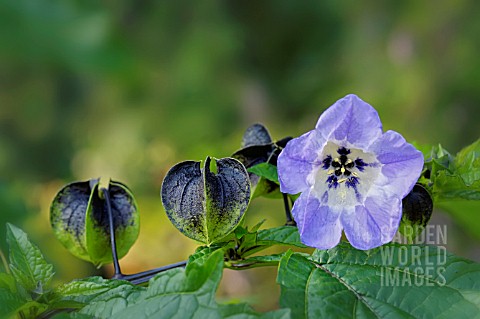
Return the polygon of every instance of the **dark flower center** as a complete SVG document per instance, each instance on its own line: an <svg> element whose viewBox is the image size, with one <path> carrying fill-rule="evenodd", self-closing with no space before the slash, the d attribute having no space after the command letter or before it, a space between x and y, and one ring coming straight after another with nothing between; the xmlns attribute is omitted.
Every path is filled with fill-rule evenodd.
<svg viewBox="0 0 480 319"><path fill-rule="evenodd" d="M347 155L350 155L351 151L345 147L337 148L337 152L339 156L334 158L330 155L326 156L324 160L322 161L323 165L322 169L328 170L327 174L329 175L326 181L329 188L337 188L341 183L345 183L346 187L350 187L355 189L357 184L359 184L359 175L352 169L356 168L359 172L363 172L365 168L368 164L364 162L361 158L352 159Z"/></svg>

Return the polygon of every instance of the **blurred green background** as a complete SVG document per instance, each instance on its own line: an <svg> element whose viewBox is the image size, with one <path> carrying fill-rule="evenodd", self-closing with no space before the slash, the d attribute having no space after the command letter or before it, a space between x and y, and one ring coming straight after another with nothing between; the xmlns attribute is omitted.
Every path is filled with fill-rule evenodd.
<svg viewBox="0 0 480 319"><path fill-rule="evenodd" d="M56 268L58 282L103 272L71 256L54 238L49 225L49 205L57 191L66 183L103 176L127 183L136 196L141 210L141 234L136 244L121 264L127 273L144 270L185 259L197 245L176 231L165 217L159 195L161 183L168 169L176 163L187 159L202 160L207 156L226 157L238 149L244 129L252 123L261 122L267 126L275 139L299 135L313 128L322 111L347 93L354 93L377 108L385 128L399 131L410 141L433 144L440 143L453 153L479 137L480 103L480 2L470 0L448 1L201 1L103 0L0 0L0 206L0 248L5 251L5 222L11 222L26 230ZM480 260L479 204L470 202L444 203L445 211L436 211L433 223L448 225L448 250L465 257ZM220 298L249 300L259 309L275 308L276 294L271 292L276 273L274 268L241 272L226 271L219 294ZM260 199L251 204L247 222L255 223L267 217L266 227L283 224L282 201Z"/></svg>

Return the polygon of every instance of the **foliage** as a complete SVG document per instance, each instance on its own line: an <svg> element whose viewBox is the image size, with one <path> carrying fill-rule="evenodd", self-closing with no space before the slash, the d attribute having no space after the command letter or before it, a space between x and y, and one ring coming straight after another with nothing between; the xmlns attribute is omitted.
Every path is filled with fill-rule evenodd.
<svg viewBox="0 0 480 319"><path fill-rule="evenodd" d="M419 181L433 196L435 206L443 209L449 212L462 227L466 231L475 238L478 238L476 211L478 211L480 194L480 179L479 175L480 165L479 157L480 147L480 140L478 140L459 151L455 156L450 153L440 145L431 147L427 146L421 147L425 160L425 165L423 173Z"/></svg>
<svg viewBox="0 0 480 319"><path fill-rule="evenodd" d="M20 312L26 317L54 315L58 309L80 309L102 293L118 294L120 303L145 290L118 280L105 280L97 277L79 280L56 287L52 285L87 271L86 263L73 263L67 253L58 253L45 216L50 200L60 184L87 176L117 176L132 186L145 209L142 231L154 237L146 247L140 242L135 246L158 256L165 251L184 257L191 246L171 236L168 223L154 224L151 211L159 210L157 188L167 166L186 158L204 158L206 154L230 154L235 132L251 120L269 121L273 132L290 133L313 123L312 115L321 112L316 101L334 99L351 86L380 106L386 128L405 132L407 137L420 137L420 142L440 140L450 153L440 146L426 148L426 166L420 182L433 198L435 207L449 212L448 218L471 238L452 240L452 249L477 245L479 240L478 161L478 143L455 155L462 144L478 137L478 120L480 60L478 56L480 25L477 14L480 3L473 1L432 3L409 1L402 2L274 1L259 2L223 1L202 2L194 1L167 2L122 0L117 2L28 0L4 0L0 6L0 67L2 71L0 91L0 226L8 222L25 227L56 268L56 276L49 280L50 268L34 246L25 242L23 234L9 225L7 231L14 247L26 250L21 254L14 252L0 269L0 319ZM244 220L234 231L208 247L201 247L189 259L194 260L224 249L225 267L236 269L277 265L288 258L286 253L257 254L270 246L285 243L304 251L295 228L254 229ZM266 181L253 193L279 195L272 166L268 172L261 167L248 168ZM255 219L258 212L269 214L269 225L279 222L281 214L267 202L259 201L245 217ZM223 315L238 318L258 316L244 304L217 305ZM289 258L301 260L302 265L322 263L295 251ZM63 312L54 317L90 318L76 311L70 314ZM0 257L6 256L7 245L0 236ZM108 246L97 247L110 259ZM475 300L479 287L474 288L469 294ZM391 296L399 301L407 294ZM390 316L409 316L392 312ZM175 240L175 245L161 246Z"/></svg>
<svg viewBox="0 0 480 319"><path fill-rule="evenodd" d="M172 269L161 273L151 279L147 288L134 285L126 281L118 280L107 280L97 277L93 277L74 281L52 289L47 285L53 275L53 267L46 262L38 248L29 242L25 233L9 223L7 237L10 248L10 268L13 274L2 273L0 279L0 299L5 306L0 309L0 317L5 318L14 317L17 313L30 318L53 316L58 311L66 311L79 310L68 316L74 318L110 318L114 315L118 318L130 318L134 316L140 318L217 318L289 318L289 310L285 309L263 314L256 313L247 304L218 304L215 300L215 293L220 281L224 264L224 249L217 249L191 260L185 269Z"/></svg>
<svg viewBox="0 0 480 319"><path fill-rule="evenodd" d="M173 261L186 258L195 245L183 236L173 236L176 230L168 224L157 199L160 180L172 164L187 159L204 159L206 155L227 156L234 149L240 130L255 120L268 124L274 139L295 133L314 124L314 116L322 111L319 101L332 100L353 88L378 106L386 128L404 132L407 139L416 138L419 142L442 141L442 145L455 154L463 144L474 140L478 134L480 95L478 88L480 61L478 57L480 24L476 16L480 3L473 1L431 3L412 1L397 2L279 1L254 2L232 1L119 1L114 3L93 1L4 0L0 10L0 67L2 71L0 90L0 201L2 209L0 226L8 222L24 227L58 270L57 279L63 281L99 271L65 253L57 254L62 248L51 234L46 216L51 198L64 183L89 177L108 176L128 183L142 206L142 235L150 239L138 241L123 261L138 272L143 267L154 267L162 254L149 259L143 251L163 251ZM478 202L449 200L435 205L450 214L442 217L463 228L451 227L451 250L474 259L479 234L475 229ZM261 199L249 208L248 223L267 217L269 226L281 223L281 203ZM257 282L257 273L251 271L246 276ZM5 252L4 235L0 243Z"/></svg>
<svg viewBox="0 0 480 319"><path fill-rule="evenodd" d="M29 242L24 232L14 226L8 225L8 241L11 246L10 269L18 269L25 276L4 273L0 278L0 299L5 306L0 309L2 318L13 318L17 312L28 318L55 316L59 318L142 318L291 318L346 317L357 316L371 318L398 316L425 317L429 318L459 316L474 317L480 313L480 264L450 254L442 247L415 245L390 244L368 251L357 250L345 242L332 249L324 251L316 250L311 254L288 251L284 254L249 257L237 256L237 260L224 261L229 245L225 243L214 249L207 247L199 249L190 259L186 269L175 268L158 274L149 280L148 287L138 286L122 280L110 280L94 277L73 281L54 288L49 287L48 283L53 274L51 265L46 262L37 247ZM254 311L246 304L223 304L215 301L215 293L221 278L224 265L238 270L252 265L278 265L278 282L281 287L280 310L261 314ZM260 245L267 247L276 244L282 244L302 246L293 226L286 226L273 229L246 232L241 238L254 233L257 239L250 239L245 250Z"/></svg>
<svg viewBox="0 0 480 319"><path fill-rule="evenodd" d="M457 316L467 318L478 316L480 308L479 295L480 264L448 254L444 248L429 246L410 246L390 244L368 251L355 250L345 243L326 251L316 251L309 257L301 256L289 251L280 261L277 281L282 286L281 306L291 308L293 318L313 318L330 317L345 318L354 317L371 318L398 317L408 316L413 318L424 317L428 318L451 317Z"/></svg>
<svg viewBox="0 0 480 319"><path fill-rule="evenodd" d="M232 233L219 242L198 248L190 257L185 269L176 267L159 272L150 279L147 286L136 285L126 280L92 277L76 280L53 288L50 282L54 274L53 266L46 261L38 247L31 243L24 232L11 224L7 225L7 242L9 246L9 262L4 273L0 273L0 318L47 318L51 317L66 318L181 318L302 318L335 317L341 318L358 317L372 318L395 317L477 317L480 312L480 264L449 254L443 246L392 243L370 250L358 250L345 242L329 250L315 250L310 253L288 250L282 253L262 255L258 253L276 245L303 248L297 228L292 226L285 226L263 229L261 222L251 228L239 224ZM455 157L440 147L434 147L426 156L425 167L419 182L433 192L435 201L443 197L464 199L465 195L479 193L480 167L478 163L478 141L460 151ZM275 265L278 269L277 282L281 286L280 310L259 314L245 303L220 303L214 298L225 267L237 270ZM408 200L413 204L407 208L423 207L428 194L425 189L417 188L418 194ZM261 163L252 170L259 176L271 178L273 165ZM444 187L444 175L462 179L450 194ZM421 223L424 227L428 220L422 219ZM272 177L271 182L279 181Z"/></svg>

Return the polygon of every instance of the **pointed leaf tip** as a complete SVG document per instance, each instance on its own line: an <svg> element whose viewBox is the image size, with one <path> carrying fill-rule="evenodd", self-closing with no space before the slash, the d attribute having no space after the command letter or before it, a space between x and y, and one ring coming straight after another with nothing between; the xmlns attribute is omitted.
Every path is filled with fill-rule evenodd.
<svg viewBox="0 0 480 319"><path fill-rule="evenodd" d="M30 242L26 233L18 227L8 223L7 226L7 241L9 248L10 269L17 282L19 282L27 291L32 292L37 291L37 287L41 289L47 286L54 274L52 265L47 262L38 247Z"/></svg>

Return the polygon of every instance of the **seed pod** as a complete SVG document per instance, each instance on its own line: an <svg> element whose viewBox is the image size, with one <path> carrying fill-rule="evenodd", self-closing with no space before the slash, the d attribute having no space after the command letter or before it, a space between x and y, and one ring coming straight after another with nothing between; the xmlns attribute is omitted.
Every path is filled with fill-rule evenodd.
<svg viewBox="0 0 480 319"><path fill-rule="evenodd" d="M89 181L77 182L69 184L59 191L52 203L50 213L51 226L57 239L75 256L99 266L112 261L109 224L109 220L106 201L100 192L98 179L93 179ZM108 185L116 242L118 257L122 258L126 254L138 237L139 229L139 217L137 205L131 192L124 184L110 180Z"/></svg>
<svg viewBox="0 0 480 319"><path fill-rule="evenodd" d="M288 137L274 143L268 131L262 124L253 124L252 126L248 127L243 136L241 144L242 148L233 154L232 157L239 160L247 169L262 163L268 163L276 166L278 156L283 148L291 138ZM281 197L278 182L273 181L253 173L249 172L249 176L252 188L252 198L261 196L272 197Z"/></svg>
<svg viewBox="0 0 480 319"><path fill-rule="evenodd" d="M423 231L431 217L433 209L433 203L432 198L428 191L421 185L417 183L412 190L402 201L402 217L399 232L411 242Z"/></svg>
<svg viewBox="0 0 480 319"><path fill-rule="evenodd" d="M247 128L244 133L242 140L241 147L244 148L249 146L258 145L263 145L272 143L272 139L270 134L266 128L263 124L256 123Z"/></svg>
<svg viewBox="0 0 480 319"><path fill-rule="evenodd" d="M207 157L204 168L200 169L200 162L194 161L181 162L170 169L163 182L161 192L162 202L168 217L175 227L186 236L203 243L210 244L221 239L230 233L240 222L249 203L250 195L250 184L246 169L237 159L229 158L215 160L217 174L211 171L211 158Z"/></svg>

